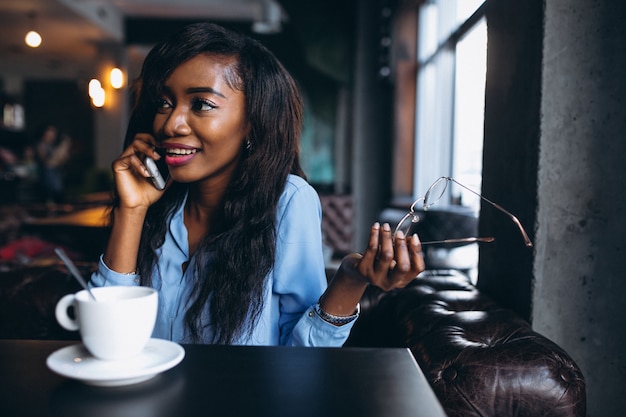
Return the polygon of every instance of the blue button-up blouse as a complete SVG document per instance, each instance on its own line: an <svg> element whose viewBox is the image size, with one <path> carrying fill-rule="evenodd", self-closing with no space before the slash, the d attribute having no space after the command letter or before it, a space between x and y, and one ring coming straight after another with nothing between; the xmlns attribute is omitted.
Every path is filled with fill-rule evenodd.
<svg viewBox="0 0 626 417"><path fill-rule="evenodd" d="M326 287L325 269L322 251L321 222L321 205L316 191L302 178L290 175L279 202L277 213L277 247L274 268L266 278L266 293L264 307L256 326L251 334L235 344L260 345L324 346L341 346L349 335L353 322L342 326L335 326L322 320L314 311L314 306ZM193 256L183 274L181 265L189 260L188 235L183 219L184 204L169 218L169 226L163 246L157 251L158 265L154 270L153 286L159 290L159 307L153 337L171 340L181 343L189 342L188 332L184 323L184 316L194 281ZM98 270L91 275L91 286L116 285L139 285L139 275L121 274L111 270L105 265L101 256ZM203 340L211 341L212 330L210 326L204 329Z"/></svg>

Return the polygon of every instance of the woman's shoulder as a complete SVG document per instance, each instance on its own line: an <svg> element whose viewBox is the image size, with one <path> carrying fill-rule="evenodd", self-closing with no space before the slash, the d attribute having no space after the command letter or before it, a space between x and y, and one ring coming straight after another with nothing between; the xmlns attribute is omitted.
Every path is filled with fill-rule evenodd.
<svg viewBox="0 0 626 417"><path fill-rule="evenodd" d="M295 194L310 195L311 193L317 196L317 193L313 187L303 178L293 174L289 174L284 188L282 197L283 199L287 198L288 199L295 195Z"/></svg>
<svg viewBox="0 0 626 417"><path fill-rule="evenodd" d="M297 188L306 187L310 187L312 188L310 184L304 179L301 177L294 174L289 174L286 182L287 186L295 187L297 190Z"/></svg>
<svg viewBox="0 0 626 417"><path fill-rule="evenodd" d="M320 204L319 201L319 197L315 189L304 179L298 176L290 174L287 179L284 189L279 202L279 211L283 210L288 206L312 205L314 207Z"/></svg>
<svg viewBox="0 0 626 417"><path fill-rule="evenodd" d="M277 209L277 227L282 241L291 242L300 242L304 240L311 239L316 241L322 238L316 235L321 229L320 225L322 214L320 199L315 188L302 178L294 175L290 175L286 182L285 189L279 201Z"/></svg>

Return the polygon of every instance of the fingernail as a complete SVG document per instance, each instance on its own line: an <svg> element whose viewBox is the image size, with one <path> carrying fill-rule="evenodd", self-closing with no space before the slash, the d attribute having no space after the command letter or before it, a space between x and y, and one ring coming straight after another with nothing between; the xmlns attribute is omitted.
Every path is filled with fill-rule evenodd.
<svg viewBox="0 0 626 417"><path fill-rule="evenodd" d="M397 239L404 239L405 237L405 236L402 230L398 230L395 235Z"/></svg>
<svg viewBox="0 0 626 417"><path fill-rule="evenodd" d="M390 231L391 229L389 224L388 223L384 223L383 228L384 231Z"/></svg>
<svg viewBox="0 0 626 417"><path fill-rule="evenodd" d="M380 224L379 222L375 222L373 226L374 229L378 229L380 228Z"/></svg>
<svg viewBox="0 0 626 417"><path fill-rule="evenodd" d="M411 238L411 242L413 245L417 245L419 244L419 240L417 234L413 234Z"/></svg>

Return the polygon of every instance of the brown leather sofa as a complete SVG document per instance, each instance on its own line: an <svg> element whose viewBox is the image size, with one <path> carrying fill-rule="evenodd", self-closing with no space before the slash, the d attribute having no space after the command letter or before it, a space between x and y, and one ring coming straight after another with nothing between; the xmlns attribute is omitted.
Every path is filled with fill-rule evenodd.
<svg viewBox="0 0 626 417"><path fill-rule="evenodd" d="M585 380L578 366L565 351L545 337L533 331L530 325L511 310L504 309L473 287L466 275L454 270L426 270L406 288L386 293L374 287L369 287L361 302L361 316L355 324L346 346L376 347L408 347L428 379L449 417L494 417L523 416L584 417L586 413L586 397Z"/></svg>

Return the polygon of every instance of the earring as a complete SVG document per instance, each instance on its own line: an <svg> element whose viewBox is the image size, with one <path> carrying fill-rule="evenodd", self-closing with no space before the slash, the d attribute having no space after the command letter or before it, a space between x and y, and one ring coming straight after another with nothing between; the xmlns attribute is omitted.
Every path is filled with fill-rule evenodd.
<svg viewBox="0 0 626 417"><path fill-rule="evenodd" d="M248 139L246 139L245 146L245 147L247 151L251 151L251 150L253 146L252 142Z"/></svg>

